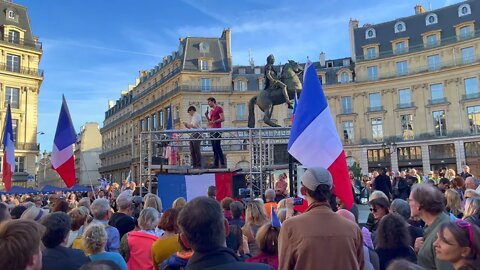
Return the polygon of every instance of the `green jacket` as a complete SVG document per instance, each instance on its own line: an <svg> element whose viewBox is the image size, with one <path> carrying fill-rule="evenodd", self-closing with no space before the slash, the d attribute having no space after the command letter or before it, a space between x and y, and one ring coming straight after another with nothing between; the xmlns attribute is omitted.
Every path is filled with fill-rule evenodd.
<svg viewBox="0 0 480 270"><path fill-rule="evenodd" d="M453 266L448 262L439 260L436 258L435 249L433 244L437 238L437 232L441 224L445 223L450 222L450 218L446 213L441 213L432 224L425 229L424 236L424 242L422 248L418 251L417 261L418 265L422 266L427 270L454 270Z"/></svg>

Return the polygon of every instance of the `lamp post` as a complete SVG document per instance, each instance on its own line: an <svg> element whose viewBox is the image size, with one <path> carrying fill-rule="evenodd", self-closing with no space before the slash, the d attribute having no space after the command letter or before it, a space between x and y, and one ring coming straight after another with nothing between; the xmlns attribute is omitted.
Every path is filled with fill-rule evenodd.
<svg viewBox="0 0 480 270"><path fill-rule="evenodd" d="M46 152L48 151L44 150L43 155L43 157L39 162L40 165L43 166L43 181L47 180L46 179L46 169L48 164L51 164L50 159L50 155Z"/></svg>
<svg viewBox="0 0 480 270"><path fill-rule="evenodd" d="M386 142L382 143L382 146L381 146L383 150L389 149L390 151L390 169L393 171L398 171L398 159L396 151L397 149L397 145L395 141L387 143Z"/></svg>

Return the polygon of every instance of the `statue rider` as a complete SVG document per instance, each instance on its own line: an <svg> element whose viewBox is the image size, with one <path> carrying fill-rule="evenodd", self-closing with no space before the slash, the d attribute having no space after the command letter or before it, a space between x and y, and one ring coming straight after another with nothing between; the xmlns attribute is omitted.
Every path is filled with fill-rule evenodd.
<svg viewBox="0 0 480 270"><path fill-rule="evenodd" d="M289 107L291 108L293 103L292 102L289 97L286 84L285 84L280 80L278 79L277 74L273 66L275 61L273 54L270 54L267 58L267 63L265 66L265 88L264 90L270 91L274 91L281 90Z"/></svg>

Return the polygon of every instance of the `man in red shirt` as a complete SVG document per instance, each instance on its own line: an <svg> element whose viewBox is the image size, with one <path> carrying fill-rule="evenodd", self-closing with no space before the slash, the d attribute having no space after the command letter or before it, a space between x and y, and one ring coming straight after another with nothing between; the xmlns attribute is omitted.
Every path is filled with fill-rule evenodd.
<svg viewBox="0 0 480 270"><path fill-rule="evenodd" d="M207 99L210 109L211 107L210 114L208 110L204 113L208 121L210 128L221 128L221 123L225 120L223 111L222 107L218 106L216 103L216 98L210 97ZM211 142L213 150L214 156L214 163L213 168L220 168L225 167L225 164L223 152L221 148L221 141L219 138L221 138L221 132L213 132L209 134L211 138L217 138L219 139L212 139Z"/></svg>

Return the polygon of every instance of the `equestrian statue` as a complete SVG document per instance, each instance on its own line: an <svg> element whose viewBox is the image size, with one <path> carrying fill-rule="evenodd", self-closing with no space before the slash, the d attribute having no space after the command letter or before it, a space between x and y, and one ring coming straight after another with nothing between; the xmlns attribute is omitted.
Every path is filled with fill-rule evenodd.
<svg viewBox="0 0 480 270"><path fill-rule="evenodd" d="M295 95L299 96L302 89L302 84L299 77L303 72L303 67L291 59L283 66L280 77L278 78L274 65L275 59L272 54L267 57L267 62L264 73L265 77L265 88L258 95L251 98L249 104L248 128L255 128L255 114L254 110L256 104L264 113L263 122L272 127L281 127L272 121L271 118L274 106L286 103L291 109Z"/></svg>

